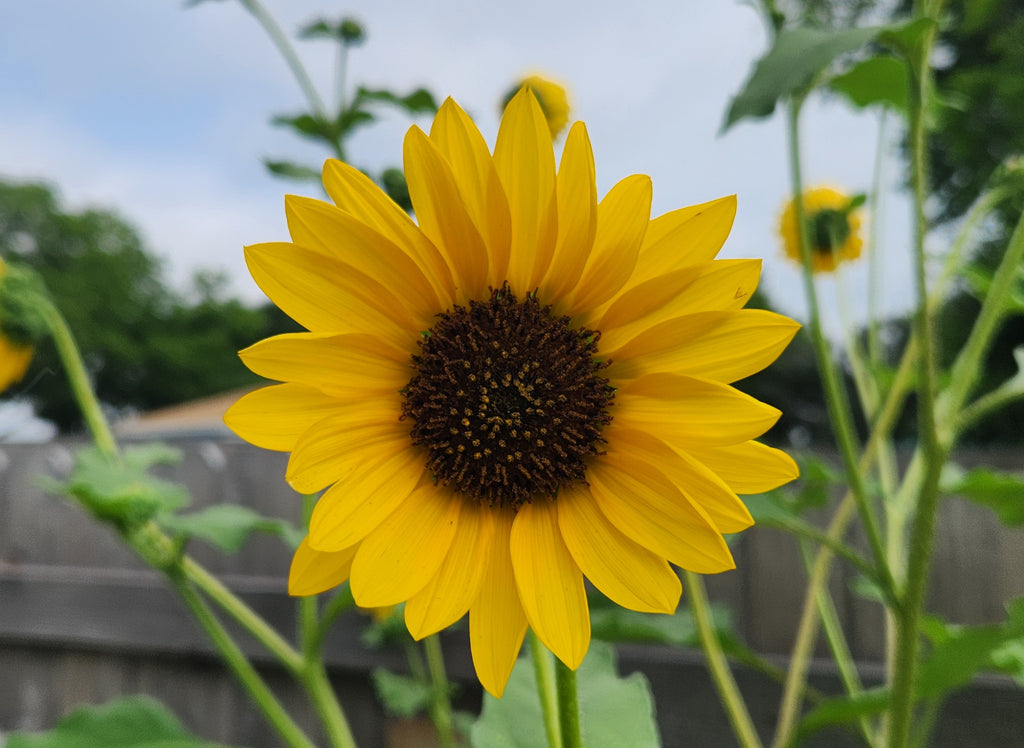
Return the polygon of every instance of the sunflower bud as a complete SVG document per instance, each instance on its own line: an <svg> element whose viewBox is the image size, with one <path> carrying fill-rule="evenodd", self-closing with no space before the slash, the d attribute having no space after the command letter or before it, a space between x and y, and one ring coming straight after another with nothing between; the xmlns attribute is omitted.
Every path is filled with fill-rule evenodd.
<svg viewBox="0 0 1024 748"><path fill-rule="evenodd" d="M530 75L521 80L507 92L502 104L503 110L521 88L528 88L533 92L537 99L545 116L552 138L557 137L565 128L569 121L570 109L567 90L559 84L538 75Z"/></svg>
<svg viewBox="0 0 1024 748"><path fill-rule="evenodd" d="M46 334L47 324L42 312L42 303L46 297L42 282L32 270L22 266L7 266L0 259L0 393L21 380L31 361L35 344Z"/></svg>

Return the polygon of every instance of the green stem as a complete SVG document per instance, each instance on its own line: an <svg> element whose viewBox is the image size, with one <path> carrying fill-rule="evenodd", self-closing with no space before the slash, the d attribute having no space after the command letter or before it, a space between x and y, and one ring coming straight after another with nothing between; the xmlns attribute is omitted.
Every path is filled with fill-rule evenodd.
<svg viewBox="0 0 1024 748"><path fill-rule="evenodd" d="M181 571L187 579L205 594L255 638L294 675L299 676L303 667L303 658L278 632L203 567L186 555L181 560Z"/></svg>
<svg viewBox="0 0 1024 748"><path fill-rule="evenodd" d="M871 580L878 583L877 572L870 562L840 540L829 535L830 534L802 521L781 516L757 519L758 527L771 527L788 532L798 537L807 539L829 548L837 555L844 558Z"/></svg>
<svg viewBox="0 0 1024 748"><path fill-rule="evenodd" d="M348 722L331 685L322 659L318 656L314 659L308 660L300 678L320 718L331 746L335 748L356 748L356 742Z"/></svg>
<svg viewBox="0 0 1024 748"><path fill-rule="evenodd" d="M72 391L88 428L98 448L109 458L114 460L119 459L119 449L93 390L78 347L74 337L63 316L52 302L47 300L42 303L42 312L46 320L57 350L66 371Z"/></svg>
<svg viewBox="0 0 1024 748"><path fill-rule="evenodd" d="M887 109L883 108L879 117L877 142L872 180L872 186L868 204L869 238L867 251L868 257L868 318L867 341L868 357L872 367L876 367L882 363L882 353L879 333L882 277L882 255L879 243L881 216L881 192L885 158Z"/></svg>
<svg viewBox="0 0 1024 748"><path fill-rule="evenodd" d="M449 696L450 684L447 677L439 635L435 634L424 638L423 643L431 685L431 716L438 733L439 741L441 748L453 748L455 744L452 722L452 710Z"/></svg>
<svg viewBox="0 0 1024 748"><path fill-rule="evenodd" d="M743 748L760 748L761 743L742 696L734 679L717 636L714 630L710 608L702 578L696 573L684 571L689 592L689 603L698 627L698 631L707 660L710 673L738 741Z"/></svg>
<svg viewBox="0 0 1024 748"><path fill-rule="evenodd" d="M330 628L339 615L353 608L355 604L349 586L346 582L339 590L324 606L315 630L311 635L307 643L308 650L312 652L318 652L322 649L324 640Z"/></svg>
<svg viewBox="0 0 1024 748"><path fill-rule="evenodd" d="M563 748L582 748L583 744L580 724L576 672L566 666L555 657L555 672L559 712L559 720Z"/></svg>
<svg viewBox="0 0 1024 748"><path fill-rule="evenodd" d="M259 709L286 743L294 748L315 748L314 744L295 723L206 604L189 583L180 569L167 574L197 621L202 627L226 664Z"/></svg>
<svg viewBox="0 0 1024 748"><path fill-rule="evenodd" d="M925 32L916 59L909 60L909 132L914 212L913 251L916 301L915 330L919 348L918 385L918 440L924 463L924 473L916 499L914 519L910 538L905 592L901 609L897 617L895 654L888 728L888 745L893 748L907 745L913 715L915 684L917 675L919 630L934 541L934 527L939 495L938 485L944 458L936 424L936 381L931 309L928 303L925 245L927 226L924 209L927 188L924 114L930 79L930 55L936 32L933 26Z"/></svg>
<svg viewBox="0 0 1024 748"><path fill-rule="evenodd" d="M562 748L562 739L558 708L558 699L553 657L531 629L529 633L530 648L544 721L549 748Z"/></svg>
<svg viewBox="0 0 1024 748"><path fill-rule="evenodd" d="M858 469L857 446L852 424L849 402L821 327L819 302L811 268L811 251L803 205L803 192L799 148L799 117L802 100L798 96L788 106L788 126L790 167L793 192L793 203L803 259L803 275L805 294L808 305L808 331L812 341L825 395L828 412L844 467L847 480L856 502L866 533L869 547L884 588L892 590L893 586L875 513L867 495L862 473Z"/></svg>
<svg viewBox="0 0 1024 748"><path fill-rule="evenodd" d="M290 69L307 99L310 107L317 116L325 121L328 117L327 108L287 37L274 19L258 0L239 0L242 5L257 21L264 29Z"/></svg>

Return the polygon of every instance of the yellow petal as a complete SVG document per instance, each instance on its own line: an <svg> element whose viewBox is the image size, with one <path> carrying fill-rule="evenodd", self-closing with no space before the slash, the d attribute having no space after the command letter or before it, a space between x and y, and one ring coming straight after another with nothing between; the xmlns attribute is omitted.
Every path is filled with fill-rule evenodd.
<svg viewBox="0 0 1024 748"><path fill-rule="evenodd" d="M357 218L325 202L303 197L288 195L285 202L289 230L295 243L337 258L395 294L405 305L419 323L429 322L442 307L433 287L427 280L417 263L396 244Z"/></svg>
<svg viewBox="0 0 1024 748"><path fill-rule="evenodd" d="M497 698L501 697L520 650L528 623L517 591L509 547L509 539L513 518L511 511L491 510L494 515L494 532L490 550L485 561L484 577L479 593L470 610L470 641L474 666L481 684L489 693Z"/></svg>
<svg viewBox="0 0 1024 748"><path fill-rule="evenodd" d="M464 616L479 594L486 566L481 560L486 558L493 541L494 529L493 510L476 502L463 500L456 534L441 566L425 587L409 599L405 607L405 620L410 634L417 640L448 627Z"/></svg>
<svg viewBox="0 0 1024 748"><path fill-rule="evenodd" d="M664 321L638 335L620 348L606 351L606 355L614 362L607 373L612 382L656 372L683 374L730 383L744 378L764 369L778 357L795 335L800 325L787 317L765 310L739 310L726 312L714 311L697 313Z"/></svg>
<svg viewBox="0 0 1024 748"><path fill-rule="evenodd" d="M557 500L559 525L562 537L574 560L586 577L607 597L621 606L642 612L671 613L675 611L681 594L681 586L678 576L664 559L631 540L610 524L598 507L586 485L560 492Z"/></svg>
<svg viewBox="0 0 1024 748"><path fill-rule="evenodd" d="M629 280L634 269L638 253L649 222L652 193L651 179L645 175L633 175L622 180L614 186L598 205L597 226L593 247L580 280L568 305L572 314L580 314L595 309L613 297Z"/></svg>
<svg viewBox="0 0 1024 748"><path fill-rule="evenodd" d="M521 297L537 288L551 261L557 239L557 213L555 164L551 136L542 110L533 93L524 87L515 95L506 108L499 127L494 154L494 161L510 207L512 226L508 279L514 292Z"/></svg>
<svg viewBox="0 0 1024 748"><path fill-rule="evenodd" d="M616 394L613 406L613 416L621 426L635 428L655 434L672 443L681 442L681 446L737 444L763 434L778 420L781 412L725 384L686 376L660 373L646 375L622 384Z"/></svg>
<svg viewBox="0 0 1024 748"><path fill-rule="evenodd" d="M611 350L620 346L641 332L665 320L704 311L741 309L757 286L761 268L761 260L718 260L713 262L687 266L656 277L631 287L620 295L604 310L595 328L602 332L601 350Z"/></svg>
<svg viewBox="0 0 1024 748"><path fill-rule="evenodd" d="M423 131L414 125L408 132L404 141L405 172L410 195L420 227L440 251L453 271L456 287L456 297L462 301L481 297L487 287L489 264L487 248L461 197L450 165Z"/></svg>
<svg viewBox="0 0 1024 748"><path fill-rule="evenodd" d="M590 640L590 620L582 573L566 547L559 530L557 502L541 499L524 505L519 509L511 530L510 551L519 595L528 621L543 643L570 669L577 668L587 652Z"/></svg>
<svg viewBox="0 0 1024 748"><path fill-rule="evenodd" d="M381 190L371 179L358 169L341 161L330 159L325 162L323 173L323 182L326 191L338 207L365 222L396 245L404 249L417 263L434 287L443 306L447 307L454 299L454 283L450 269L435 246L426 237L405 211Z"/></svg>
<svg viewBox="0 0 1024 748"><path fill-rule="evenodd" d="M315 251L284 243L252 245L244 250L249 270L257 284L274 303L293 319L311 331L335 333L362 332L374 334L399 348L415 350L419 330L424 328L417 323L401 301L390 291L350 266Z"/></svg>
<svg viewBox="0 0 1024 748"><path fill-rule="evenodd" d="M248 368L261 376L274 380L307 384L339 398L348 400L365 395L394 393L405 386L412 376L410 352L397 350L378 338L364 334L330 335L311 333L288 333L265 339L240 352L240 356Z"/></svg>
<svg viewBox="0 0 1024 748"><path fill-rule="evenodd" d="M723 479L736 493L753 494L767 492L799 477L799 469L793 459L783 451L754 441L749 441L740 444L713 447L705 445L687 447L687 452Z"/></svg>
<svg viewBox="0 0 1024 748"><path fill-rule="evenodd" d="M449 549L458 527L459 514L463 499L433 485L428 485L413 492L376 528L362 542L352 564L351 587L356 603L362 607L380 607L402 603L423 588L437 572Z"/></svg>
<svg viewBox="0 0 1024 748"><path fill-rule="evenodd" d="M399 450L376 448L371 443L367 448L339 458L350 470L321 496L314 509L310 524L310 544L319 550L336 551L361 541L387 518L419 485L424 475L423 458L407 447Z"/></svg>
<svg viewBox="0 0 1024 748"><path fill-rule="evenodd" d="M609 453L594 462L588 472L591 492L602 512L612 525L634 541L684 569L700 573L716 573L736 567L731 554L720 533L704 511L686 498L664 474L653 465Z"/></svg>
<svg viewBox="0 0 1024 748"><path fill-rule="evenodd" d="M430 137L449 164L463 202L474 224L487 247L490 260L490 285L498 289L505 279L509 260L511 236L511 220L508 202L486 142L471 118L449 97L441 106L431 126Z"/></svg>
<svg viewBox="0 0 1024 748"><path fill-rule="evenodd" d="M291 451L302 434L316 423L344 406L338 399L306 385L288 383L262 388L241 397L224 415L224 423L241 438L261 448L282 451Z"/></svg>
<svg viewBox="0 0 1024 748"><path fill-rule="evenodd" d="M412 450L408 423L399 422L400 396L395 392L393 404L389 398L374 397L346 404L306 431L296 444L287 468L286 479L299 493L313 493L338 480L358 465L351 460L353 454L364 449L377 448L383 453L392 454L403 449Z"/></svg>
<svg viewBox="0 0 1024 748"><path fill-rule="evenodd" d="M34 350L32 346L20 345L10 342L0 334L0 393L22 379L32 359ZM2 264L0 264L0 271L2 271Z"/></svg>
<svg viewBox="0 0 1024 748"><path fill-rule="evenodd" d="M681 450L677 450L651 434L631 429L613 428L607 431L609 453L621 454L624 459L648 462L657 466L691 502L699 504L721 533L736 533L750 527L754 522L745 505L723 480L711 470Z"/></svg>
<svg viewBox="0 0 1024 748"><path fill-rule="evenodd" d="M731 229L736 211L736 196L729 196L720 199L670 212L651 221L633 273L632 283L636 284L687 265L711 261L721 249Z"/></svg>
<svg viewBox="0 0 1024 748"><path fill-rule="evenodd" d="M289 594L295 596L315 595L342 584L348 579L353 559L359 546L355 545L340 551L327 553L315 550L308 543L308 538L304 538L297 549L292 561L289 574L288 587Z"/></svg>
<svg viewBox="0 0 1024 748"><path fill-rule="evenodd" d="M555 303L569 294L576 287L592 249L597 225L597 207L596 174L592 148L584 123L576 122L571 128L564 147L557 176L558 233L553 259L540 288L542 302Z"/></svg>

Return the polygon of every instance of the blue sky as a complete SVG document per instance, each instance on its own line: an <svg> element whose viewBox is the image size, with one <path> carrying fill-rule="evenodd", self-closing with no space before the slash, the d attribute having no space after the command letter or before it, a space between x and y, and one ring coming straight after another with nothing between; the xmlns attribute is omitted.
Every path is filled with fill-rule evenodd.
<svg viewBox="0 0 1024 748"><path fill-rule="evenodd" d="M188 10L173 0L37 0L8 4L0 31L0 179L49 181L59 189L68 207L109 206L139 228L148 247L164 259L171 282L183 288L195 268L220 268L230 273L233 292L252 302L263 298L245 271L241 248L244 244L287 239L282 195L292 191L319 196L316 186L282 181L267 174L259 160L265 156L320 162L325 153L268 124L271 114L300 112L304 101L288 70L254 20L233 0L213 0ZM762 285L785 312L803 316L796 271L782 260L774 230L788 187L782 118L742 124L720 138L718 131L728 99L741 85L766 43L761 19L745 3L683 0L476 2L472 0L351 0L344 4L314 0L267 0L266 5L289 33L316 16L354 15L365 24L370 39L350 56L350 83L405 91L425 85L440 98L451 95L473 114L491 144L497 128L497 101L515 79L536 70L568 84L575 119L585 119L595 148L600 192L630 173L648 173L654 181L654 214L735 192L740 199L737 221L722 256L766 258ZM813 102L805 116L804 158L808 183L829 182L857 192L869 189L877 130L874 115L854 114L839 101ZM906 202L898 193L900 174L892 166L883 233L887 309L906 309L909 297ZM352 160L361 167L398 165L407 119L395 116L351 140ZM322 92L333 92L335 61L331 45L304 41L298 50ZM845 282L857 316L862 316L865 267L852 266ZM836 298L832 280L825 281L823 298ZM828 314L829 328L838 329L838 317Z"/></svg>

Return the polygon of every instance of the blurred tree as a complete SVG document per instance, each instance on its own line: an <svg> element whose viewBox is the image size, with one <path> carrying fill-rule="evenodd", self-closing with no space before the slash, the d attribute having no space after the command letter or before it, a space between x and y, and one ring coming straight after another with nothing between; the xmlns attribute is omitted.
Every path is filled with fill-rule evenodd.
<svg viewBox="0 0 1024 748"><path fill-rule="evenodd" d="M27 263L39 272L76 335L101 400L114 408L149 409L215 393L258 381L240 362L235 352L260 338L295 327L269 305L255 310L224 296L225 278L209 273L198 275L191 303L164 286L160 261L147 251L135 230L111 211L91 209L78 213L64 212L53 190L43 184L13 184L0 182L0 253L9 261ZM32 400L39 414L66 429L78 425L78 413L52 345L42 346L21 386L21 393Z"/></svg>

